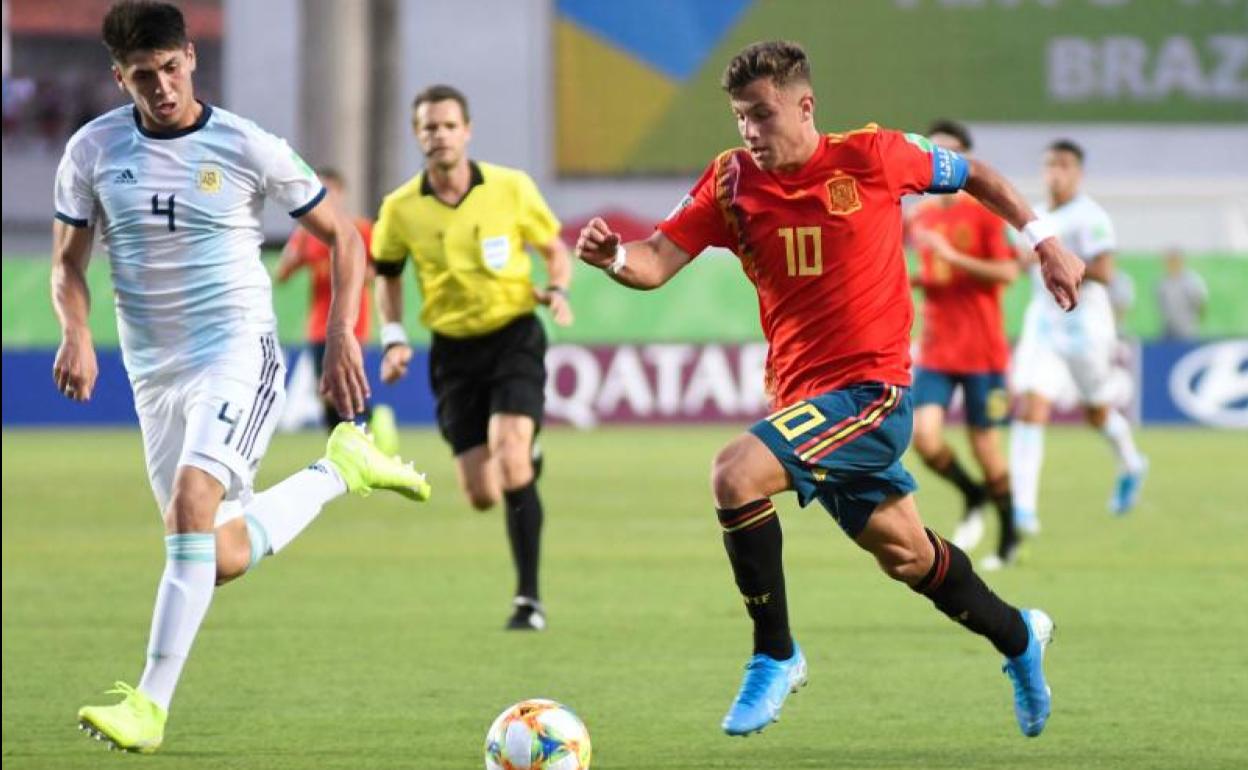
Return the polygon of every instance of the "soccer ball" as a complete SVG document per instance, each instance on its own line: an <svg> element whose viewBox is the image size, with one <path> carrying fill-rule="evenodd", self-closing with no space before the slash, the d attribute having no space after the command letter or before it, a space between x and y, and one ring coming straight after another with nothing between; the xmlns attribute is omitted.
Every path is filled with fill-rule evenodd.
<svg viewBox="0 0 1248 770"><path fill-rule="evenodd" d="M590 767L591 747L589 735L583 723L571 710L554 701L542 699L529 699L506 708L494 721L487 733L484 752L486 770L586 770Z"/></svg>

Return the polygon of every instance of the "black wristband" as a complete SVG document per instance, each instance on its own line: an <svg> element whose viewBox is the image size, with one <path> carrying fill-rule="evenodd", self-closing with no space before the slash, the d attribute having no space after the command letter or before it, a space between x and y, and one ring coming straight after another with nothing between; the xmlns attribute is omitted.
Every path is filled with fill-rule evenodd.
<svg viewBox="0 0 1248 770"><path fill-rule="evenodd" d="M568 295L568 291L565 287L557 285L550 285L546 287L546 292L549 294L558 294L562 296L566 299Z"/></svg>

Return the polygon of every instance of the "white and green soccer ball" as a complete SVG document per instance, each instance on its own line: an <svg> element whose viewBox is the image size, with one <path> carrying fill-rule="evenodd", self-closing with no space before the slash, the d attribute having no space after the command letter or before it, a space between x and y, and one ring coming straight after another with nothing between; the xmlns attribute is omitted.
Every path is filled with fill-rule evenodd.
<svg viewBox="0 0 1248 770"><path fill-rule="evenodd" d="M494 720L487 733L484 750L486 770L586 770L590 767L591 749L590 739L585 725L571 710L554 701L542 699L529 699L508 707Z"/></svg>

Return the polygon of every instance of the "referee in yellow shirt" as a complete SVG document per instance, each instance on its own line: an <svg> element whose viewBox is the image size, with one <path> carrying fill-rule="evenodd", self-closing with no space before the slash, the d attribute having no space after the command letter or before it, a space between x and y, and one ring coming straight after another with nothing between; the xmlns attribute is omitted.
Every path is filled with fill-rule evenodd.
<svg viewBox="0 0 1248 770"><path fill-rule="evenodd" d="M548 305L556 324L569 325L573 318L566 294L573 269L567 248L559 236L560 226L530 177L520 170L470 160L465 151L472 134L467 99L457 88L436 84L418 94L413 103L413 128L426 160L424 170L385 198L373 232L372 249L378 275L378 303L383 323L381 379L390 384L405 375L412 353L403 327L402 272L410 255L423 299L421 322L432 331L429 365L439 428L453 451L461 487L472 506L485 511L505 499L508 535L517 572L517 588L507 629L541 630L546 622L538 591L538 563L543 510L536 486L533 442L544 412L546 336L534 312L536 304ZM549 284L544 290L533 287L528 246L546 259Z"/></svg>

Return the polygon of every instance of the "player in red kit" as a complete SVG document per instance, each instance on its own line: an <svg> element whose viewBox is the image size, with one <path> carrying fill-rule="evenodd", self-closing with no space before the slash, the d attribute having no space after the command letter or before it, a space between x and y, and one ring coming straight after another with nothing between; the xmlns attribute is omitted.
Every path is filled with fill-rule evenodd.
<svg viewBox="0 0 1248 770"><path fill-rule="evenodd" d="M913 497L914 481L899 462L911 436L909 336L913 312L902 246L901 196L910 193L968 191L1036 241L1046 285L1065 308L1075 304L1082 268L1002 177L982 164L933 145L924 137L868 127L841 134L821 135L815 127L809 64L802 48L790 42L767 42L749 46L731 61L722 80L746 146L717 156L679 208L647 240L624 244L602 219L590 220L577 241L578 256L625 286L642 290L659 287L710 245L733 250L757 290L762 326L769 343L768 384L776 411L724 447L713 460L712 485L727 554L754 628L754 649L738 694L722 724L732 736L757 732L776 719L787 694L806 681L806 660L790 634L783 572L781 527L770 497L792 488L803 506L817 498L858 545L874 555L884 572L930 598L942 612L990 641L1006 658L1005 669L1014 684L1016 716L1024 735L1039 735L1049 714L1049 694L1041 667L1053 623L1042 611L1014 609L986 588L961 550L923 527Z"/></svg>
<svg viewBox="0 0 1248 770"><path fill-rule="evenodd" d="M328 247L302 228L296 228L287 242L275 270L274 280L279 284L287 282L300 268L311 272L311 302L306 329L309 347L319 382L326 343L326 335L332 295L332 281ZM393 412L387 405L375 405L369 400L359 418L365 421L379 448L389 454L398 454L398 435ZM364 345L370 336L371 316L370 292L372 285L373 267L370 259L368 276L359 303L360 310L353 332L359 342ZM346 182L337 170L328 167L317 169L317 175L331 197L341 206ZM366 247L371 247L372 221L362 217L354 217L354 224ZM330 402L324 401L324 421L328 430L333 431L340 419Z"/></svg>
<svg viewBox="0 0 1248 770"><path fill-rule="evenodd" d="M964 515L951 541L967 552L976 547L984 534L983 507L990 499L997 511L1001 529L996 552L981 563L982 569L997 569L1013 562L1020 541L1015 530L1007 461L1000 447L997 427L1008 421L1009 399L1005 381L1009 355L1000 300L1005 286L1016 278L1019 269L1002 220L969 195L961 193L924 200L909 217L909 234L919 249L922 270L912 281L924 291L922 339L911 394L915 406L913 446L928 467L958 488L964 499ZM945 416L955 390L961 388L970 443L984 476L983 485L971 479L942 435ZM971 133L958 122L941 120L929 127L928 136L934 144L964 155L971 149Z"/></svg>

